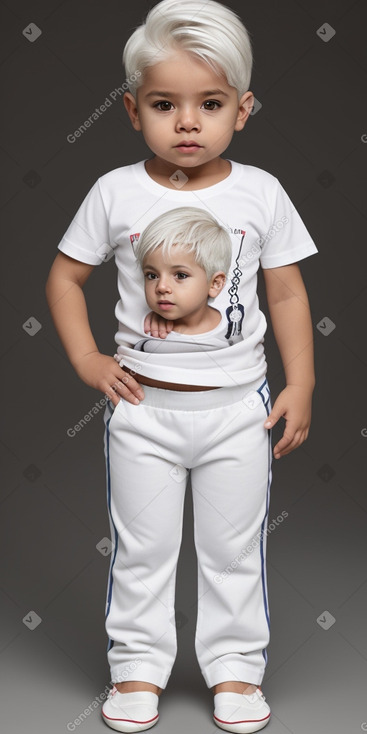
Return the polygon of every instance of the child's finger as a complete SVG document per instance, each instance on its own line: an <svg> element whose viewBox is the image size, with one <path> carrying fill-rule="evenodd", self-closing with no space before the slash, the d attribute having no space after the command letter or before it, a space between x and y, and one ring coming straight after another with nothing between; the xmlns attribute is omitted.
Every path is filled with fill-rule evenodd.
<svg viewBox="0 0 367 734"><path fill-rule="evenodd" d="M151 325L153 312L151 312L147 314L144 320L144 331L145 333L149 333L151 330Z"/></svg>
<svg viewBox="0 0 367 734"><path fill-rule="evenodd" d="M166 338L167 335L172 331L174 322L171 320L167 320L155 313L156 312L151 311L147 315L144 320L144 333L150 333L152 337Z"/></svg>
<svg viewBox="0 0 367 734"><path fill-rule="evenodd" d="M264 424L265 428L269 429L273 427L278 421L282 416L284 411L279 407L277 407L276 403L275 403L271 412L267 418Z"/></svg>
<svg viewBox="0 0 367 734"><path fill-rule="evenodd" d="M115 378L108 387L106 393L114 404L116 406L120 398L124 399L133 404L138 404L144 397L144 392L142 387L139 382L136 381L133 376L123 372L123 376L119 376L116 380Z"/></svg>
<svg viewBox="0 0 367 734"><path fill-rule="evenodd" d="M148 334L150 332L152 336L157 337L161 335L161 332L165 334L165 319L152 311L145 317L144 324L144 331Z"/></svg>
<svg viewBox="0 0 367 734"><path fill-rule="evenodd" d="M166 338L167 334L166 327L166 320L154 312L150 312L149 317L150 315L150 332L152 337Z"/></svg>
<svg viewBox="0 0 367 734"><path fill-rule="evenodd" d="M165 338L169 334L173 327L173 321L169 321L165 319L161 316L159 319L159 324L158 329L160 338Z"/></svg>
<svg viewBox="0 0 367 734"><path fill-rule="evenodd" d="M284 432L283 436L274 448L273 452L275 459L280 458L294 450L300 444L299 437L300 432L298 431L290 433L288 428L287 432Z"/></svg>

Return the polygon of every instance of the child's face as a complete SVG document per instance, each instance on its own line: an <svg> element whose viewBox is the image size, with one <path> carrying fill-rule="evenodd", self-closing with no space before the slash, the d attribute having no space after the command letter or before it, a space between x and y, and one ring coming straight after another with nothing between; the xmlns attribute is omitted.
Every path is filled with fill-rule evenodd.
<svg viewBox="0 0 367 734"><path fill-rule="evenodd" d="M183 51L179 51L168 59L146 69L142 86L137 89L137 102L129 92L124 95L124 103L134 128L142 131L146 142L157 158L171 165L173 171L184 168L188 169L203 166L214 159L219 157L228 146L235 130L241 130L244 126L252 107L253 95L248 91L238 102L238 93L234 87L229 86L224 76L219 76L204 62ZM195 144L188 147L181 144L188 141Z"/></svg>
<svg viewBox="0 0 367 734"><path fill-rule="evenodd" d="M224 272L219 271L213 275L209 282L204 269L196 263L194 254L174 245L171 250L171 256L163 258L162 251L162 246L147 254L143 261L143 268L146 300L151 309L165 318L173 320L182 319L189 325L194 318L204 314L208 307L207 302L208 297L216 297L222 289L225 283L226 277Z"/></svg>

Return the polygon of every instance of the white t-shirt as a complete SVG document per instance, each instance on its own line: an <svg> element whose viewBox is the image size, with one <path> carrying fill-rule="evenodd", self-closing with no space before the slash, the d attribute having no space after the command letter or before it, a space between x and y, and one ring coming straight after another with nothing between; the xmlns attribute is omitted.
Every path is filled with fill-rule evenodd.
<svg viewBox="0 0 367 734"><path fill-rule="evenodd" d="M114 311L119 325L115 336L118 357L124 365L150 378L181 384L209 386L229 386L246 383L262 377L267 372L263 341L267 326L265 316L260 310L256 291L258 267L275 268L294 263L318 251L298 213L277 178L259 168L231 161L231 173L227 178L209 187L193 191L166 188L152 179L145 170L144 160L134 164L116 169L100 177L87 195L58 246L63 253L88 264L99 265L114 255L118 271L118 289L120 298ZM149 351L140 349L139 344L149 336L144 331L144 318L150 310L145 300L143 275L134 253L135 244L145 227L159 215L178 206L195 206L209 211L229 232L233 245L232 263L225 286L217 298L208 298L208 304L222 313L222 320L216 329L203 335L191 335L191 343L199 348L183 351L178 347L184 335L176 333L164 339L155 339L157 347ZM172 337L178 348L167 353L166 342ZM207 347L210 336L215 336L214 348Z"/></svg>

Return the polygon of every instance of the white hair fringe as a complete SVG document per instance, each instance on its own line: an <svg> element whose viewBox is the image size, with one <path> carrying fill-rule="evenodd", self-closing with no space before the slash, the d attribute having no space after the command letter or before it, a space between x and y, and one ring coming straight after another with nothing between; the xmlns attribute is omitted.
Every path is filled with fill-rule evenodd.
<svg viewBox="0 0 367 734"><path fill-rule="evenodd" d="M169 57L178 47L197 56L206 62L218 74L224 73L229 85L237 88L238 99L249 89L252 67L252 48L249 34L239 17L229 8L215 0L163 0L148 12L145 22L134 31L126 43L123 54L123 58L129 90L135 98L138 87L142 84L145 69Z"/></svg>
<svg viewBox="0 0 367 734"><path fill-rule="evenodd" d="M207 211L194 207L178 207L159 216L149 223L142 233L135 247L135 255L141 268L147 254L162 246L162 255L170 257L172 247L176 245L188 252L193 252L197 264L205 270L208 281L216 271L222 271L227 275L231 265L232 255L232 242L228 231Z"/></svg>

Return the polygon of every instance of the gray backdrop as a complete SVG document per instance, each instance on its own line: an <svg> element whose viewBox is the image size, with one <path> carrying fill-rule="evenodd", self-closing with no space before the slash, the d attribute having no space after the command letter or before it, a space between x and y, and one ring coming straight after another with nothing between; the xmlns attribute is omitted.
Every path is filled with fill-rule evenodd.
<svg viewBox="0 0 367 734"><path fill-rule="evenodd" d="M9 0L1 3L3 99L1 155L4 185L1 201L3 221L2 346L3 425L1 443L4 472L1 500L1 550L4 561L1 584L1 728L7 734L26 732L106 731L98 701L109 682L104 625L104 606L109 558L103 539L109 535L105 497L102 411L72 438L67 433L103 396L78 380L55 333L43 288L60 240L83 198L100 174L151 156L140 134L132 130L120 96L74 144L66 139L125 81L120 56L129 34L142 20L151 3L92 0ZM255 61L251 87L261 107L235 137L225 157L263 168L278 177L297 207L320 252L301 263L312 306L317 374L312 430L306 445L275 463L269 522L284 510L289 517L268 536L268 568L272 639L263 689L273 711L268 734L342 734L367 731L366 676L366 523L365 462L367 443L365 314L366 310L366 187L367 123L365 103L366 75L366 2L349 0L232 0L227 4L240 14L253 36ZM191 495L187 487L184 536L179 563L176 601L179 651L167 689L160 700L159 732L196 730L214 734L212 696L200 673L193 648L196 619L196 560L193 542ZM91 323L100 351L113 354L117 292L114 259L96 269L85 287ZM273 399L284 385L279 355L269 329L266 339ZM264 309L263 285L260 280L260 298Z"/></svg>

